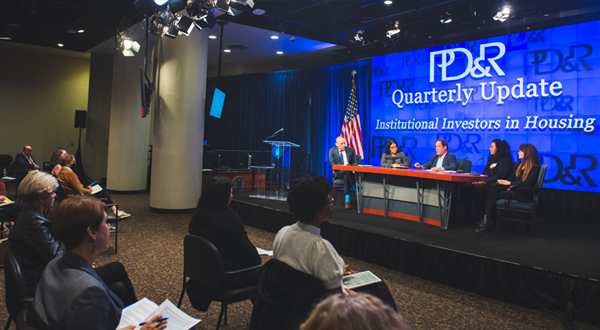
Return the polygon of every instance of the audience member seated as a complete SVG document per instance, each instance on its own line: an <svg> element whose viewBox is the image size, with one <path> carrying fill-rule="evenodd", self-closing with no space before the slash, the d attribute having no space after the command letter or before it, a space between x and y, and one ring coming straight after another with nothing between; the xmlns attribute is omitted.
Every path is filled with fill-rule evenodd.
<svg viewBox="0 0 600 330"><path fill-rule="evenodd" d="M62 201L57 208L53 219L55 236L63 242L67 251L64 255L49 262L43 272L36 290L33 305L34 314L33 323L35 328L58 330L83 329L115 329L119 323L124 302L109 289L94 270L93 265L96 257L107 249L110 233L104 204L95 199L82 196L75 196ZM168 321L156 322L163 315L156 315L140 329L165 329ZM133 330L136 325L132 325L123 329Z"/></svg>
<svg viewBox="0 0 600 330"><path fill-rule="evenodd" d="M398 150L398 147L396 142L392 140L387 142L385 148L386 146L386 151L382 154L381 161L381 167L410 167L410 162L407 156L403 152Z"/></svg>
<svg viewBox="0 0 600 330"><path fill-rule="evenodd" d="M291 213L298 217L298 222L292 225L284 227L277 233L273 245L273 255L274 259L298 271L317 279L329 293L353 294L354 291L344 288L342 281L343 276L355 273L344 262L330 242L322 238L320 234L321 224L328 221L332 218L332 209L333 199L329 196L330 185L324 177L305 177L295 179L288 194L287 201ZM294 318L299 316L293 312L306 310L307 306L292 306L292 313L288 316L268 312L268 308L264 307L258 316L253 310L253 319L259 318L260 322L255 320L250 323L267 324L285 324L285 320L281 320L282 317ZM396 306L384 281L359 288L358 291L372 294L378 296L395 310ZM270 281L270 286L274 292L278 291L284 293L289 286L287 282L277 284ZM269 276L269 271L264 269L260 281L262 285L263 277ZM266 329L255 324L255 329ZM263 293L257 299L262 299ZM263 289L259 284L259 291ZM278 302L273 300L272 305ZM294 326L288 324L290 329ZM320 297L314 297L315 301ZM316 302L312 300L311 305ZM305 299L303 303L308 303Z"/></svg>
<svg viewBox="0 0 600 330"><path fill-rule="evenodd" d="M405 322L400 314L384 304L379 298L366 294L357 293L357 294L348 295L340 294L332 295L317 305L306 321L300 326L299 330L409 330L410 328Z"/></svg>
<svg viewBox="0 0 600 330"><path fill-rule="evenodd" d="M60 157L60 164L62 167L57 178L62 183L66 190L67 196L74 196L79 190L84 194L92 194L92 186L85 187L82 185L77 175L72 171L71 166L75 163L75 159L73 155L67 153ZM110 195L104 190L102 190L92 195L92 196L99 199L104 199L107 204L114 204L114 203ZM119 217L123 219L132 216L121 209L118 212ZM115 205L110 207L114 214L116 211Z"/></svg>
<svg viewBox="0 0 600 330"><path fill-rule="evenodd" d="M336 138L336 147L329 148L329 161L331 165L356 165L356 156L355 152L351 147L347 147L345 139L340 136ZM344 181L345 207L347 210L351 209L350 198L350 193L352 185L354 185L355 180L353 172L340 170L334 170L334 179L341 179Z"/></svg>
<svg viewBox="0 0 600 330"><path fill-rule="evenodd" d="M470 184L466 184L462 186L461 195L461 201L460 205L464 206L467 212L465 222L471 222L471 211L474 209L480 220L483 214L487 193L491 185L496 183L500 179L506 179L510 176L512 167L512 161L509 147L506 141L499 139L494 139L491 144L489 157L482 174L488 176L486 182L474 182Z"/></svg>
<svg viewBox="0 0 600 330"><path fill-rule="evenodd" d="M446 140L438 139L435 144L436 150L436 154L426 163L422 165L418 163L414 164L414 168L427 170L429 169L434 172L442 172L446 170L457 170L457 166L456 157L452 153L448 152L448 144Z"/></svg>
<svg viewBox="0 0 600 330"><path fill-rule="evenodd" d="M491 230L493 222L493 217L496 213L496 200L505 198L507 189L512 186L520 186L533 187L536 183L541 167L539 163L539 159L537 149L531 144L522 144L519 149L518 158L522 160L516 170L508 180L500 179L494 184L492 184L488 190L484 217L477 232L485 232ZM533 200L533 192L521 190L510 190L510 199L526 202Z"/></svg>
<svg viewBox="0 0 600 330"><path fill-rule="evenodd" d="M14 203L9 205L0 206L0 219L5 223L3 224L9 223L13 224L22 208L22 203L15 201L11 201ZM5 203L7 200L7 194L5 184L2 182L0 182L0 203Z"/></svg>
<svg viewBox="0 0 600 330"><path fill-rule="evenodd" d="M51 174L56 177L58 177L58 175L62 167L60 164L60 157L62 157L65 153L66 155L66 150L60 147L59 147L54 150L50 160L51 165L50 166L51 170L50 174Z"/></svg>
<svg viewBox="0 0 600 330"><path fill-rule="evenodd" d="M14 165L15 163L15 169L16 173L14 173L17 180L21 180L26 176L28 171L38 170L39 166L37 165L33 156L32 155L32 146L24 146L22 153L16 154Z"/></svg>
<svg viewBox="0 0 600 330"><path fill-rule="evenodd" d="M32 297L40 277L44 268L51 260L64 254L60 242L54 236L52 232L52 224L44 215L44 211L54 205L55 191L58 186L56 179L49 174L39 171L31 171L20 184L20 193L24 202L24 207L11 230L8 241L8 247L18 260L27 283L28 294ZM95 269L99 277L103 279L105 283L119 295L124 302L130 304L137 301L130 279L122 264L118 262L113 262Z"/></svg>
<svg viewBox="0 0 600 330"><path fill-rule="evenodd" d="M225 271L233 271L261 264L261 259L256 248L250 241L238 214L229 207L233 196L233 188L231 180L225 177L216 176L206 183L196 209L189 224L189 233L204 238L211 242L218 250L223 260ZM187 292L195 308L205 311L211 303L210 288L203 288L200 282L189 281ZM249 286L257 284L259 274L249 275L245 273L240 275L228 278L226 282L226 289L230 289Z"/></svg>

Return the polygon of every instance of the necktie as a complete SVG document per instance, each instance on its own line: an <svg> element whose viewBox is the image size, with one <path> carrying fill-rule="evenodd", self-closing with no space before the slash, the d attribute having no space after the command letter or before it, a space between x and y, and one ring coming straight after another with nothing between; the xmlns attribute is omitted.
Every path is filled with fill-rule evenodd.
<svg viewBox="0 0 600 330"><path fill-rule="evenodd" d="M339 151L340 159L340 163L344 165L346 164L344 164L343 151L341 150Z"/></svg>

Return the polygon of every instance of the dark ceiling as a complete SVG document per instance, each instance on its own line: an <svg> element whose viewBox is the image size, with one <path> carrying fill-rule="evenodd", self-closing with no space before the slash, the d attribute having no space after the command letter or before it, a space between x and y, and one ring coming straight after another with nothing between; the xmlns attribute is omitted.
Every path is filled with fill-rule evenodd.
<svg viewBox="0 0 600 330"><path fill-rule="evenodd" d="M336 50L332 56L342 59L356 59L382 54L482 38L592 20L600 19L600 2L596 0L560 0L462 1L458 0L436 1L394 1L390 6L375 0L338 1L268 1L256 0L255 8L265 9L265 14L260 16L248 11L237 16L221 15L217 19L344 46L344 50ZM52 47L57 47L57 43L63 43L65 49L86 51L109 38L116 35L118 31L143 19L143 15L133 7L133 1L104 1L30 0L12 1L0 0L0 38L10 37L12 42ZM492 16L506 3L512 6L511 18L504 23L492 20ZM386 31L392 28L397 20L402 31L391 38L386 38ZM453 23L445 25L440 23L440 16L446 13L452 14ZM354 40L358 30L364 30L363 41ZM76 33L80 29L86 30L83 34Z"/></svg>

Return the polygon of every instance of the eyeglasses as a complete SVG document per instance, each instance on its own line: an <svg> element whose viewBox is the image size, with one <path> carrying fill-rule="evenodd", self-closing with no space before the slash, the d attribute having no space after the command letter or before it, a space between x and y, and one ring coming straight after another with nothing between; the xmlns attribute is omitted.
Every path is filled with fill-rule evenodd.
<svg viewBox="0 0 600 330"><path fill-rule="evenodd" d="M332 206L334 205L334 199L331 197L329 197L329 205Z"/></svg>

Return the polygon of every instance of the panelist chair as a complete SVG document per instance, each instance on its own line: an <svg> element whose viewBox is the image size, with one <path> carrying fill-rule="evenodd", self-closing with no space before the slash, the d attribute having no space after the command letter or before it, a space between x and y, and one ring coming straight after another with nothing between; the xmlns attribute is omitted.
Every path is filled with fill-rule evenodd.
<svg viewBox="0 0 600 330"><path fill-rule="evenodd" d="M496 225L496 232L500 233L500 223L503 221L507 221L525 223L528 229L536 238L539 233L537 215L537 211L539 200L546 171L548 165L542 165L535 185L534 187L512 186L507 189L505 199L500 199L496 201L497 212ZM533 200L530 202L521 202L509 199L509 193L516 189L529 190L533 192Z"/></svg>
<svg viewBox="0 0 600 330"><path fill-rule="evenodd" d="M457 164L457 168L457 173L469 173L471 172L472 164L471 160L465 159L458 159L456 160ZM462 171L460 172L458 172L458 171Z"/></svg>
<svg viewBox="0 0 600 330"><path fill-rule="evenodd" d="M337 200L338 190L342 190L342 192L345 188L344 180L342 179L336 179L332 174L333 179L332 190L333 188L333 193L334 205L338 204L337 203ZM355 163L360 165L362 160L359 155L355 154ZM328 163L327 161L326 164Z"/></svg>

